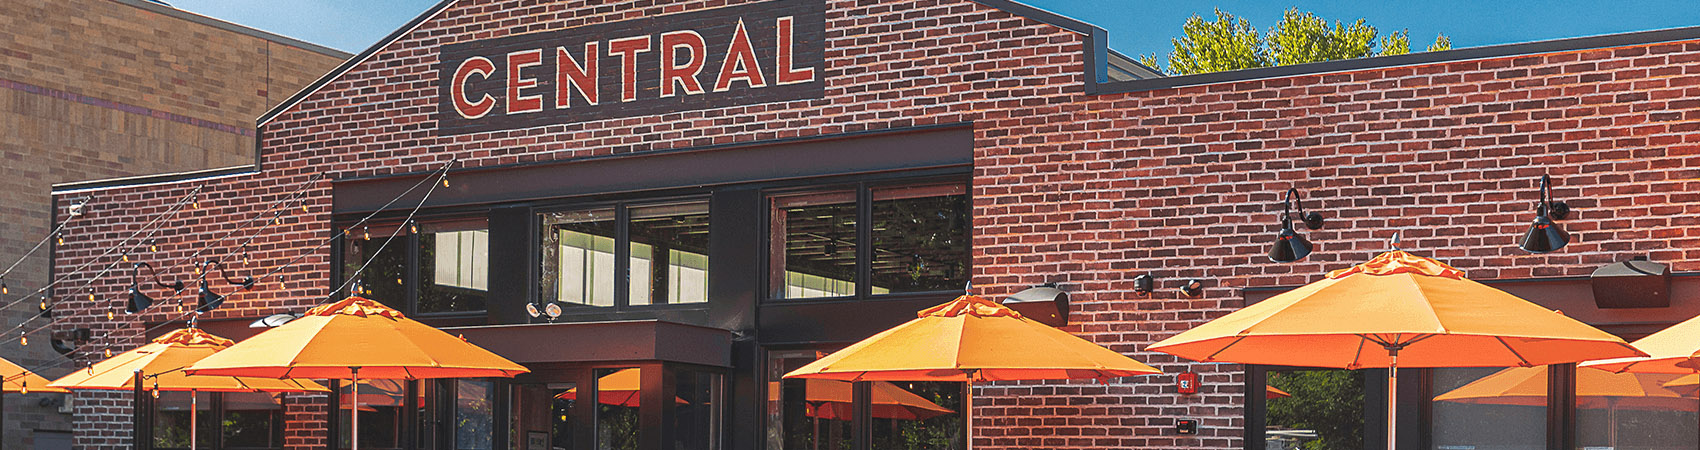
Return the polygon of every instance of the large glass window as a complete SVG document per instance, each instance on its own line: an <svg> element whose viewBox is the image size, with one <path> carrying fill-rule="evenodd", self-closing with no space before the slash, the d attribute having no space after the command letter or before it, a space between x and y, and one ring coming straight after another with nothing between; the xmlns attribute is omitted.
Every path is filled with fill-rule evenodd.
<svg viewBox="0 0 1700 450"><path fill-rule="evenodd" d="M708 301L708 251L709 215L708 202L619 205L615 207L551 212L542 215L543 267L540 283L544 298L568 305L614 308L677 304L702 304Z"/></svg>
<svg viewBox="0 0 1700 450"><path fill-rule="evenodd" d="M1295 370L1268 370L1264 395L1266 399L1266 423L1265 440L1269 449L1358 450L1364 448L1364 411L1365 373L1361 371L1330 369L1299 369Z"/></svg>
<svg viewBox="0 0 1700 450"><path fill-rule="evenodd" d="M968 280L971 264L971 206L965 183L930 183L922 184L877 185L835 190L771 196L769 297L777 299L798 299L869 296L911 292L961 291Z"/></svg>
<svg viewBox="0 0 1700 450"><path fill-rule="evenodd" d="M153 438L155 449L188 449L191 436L190 418L191 398L190 392L176 391L162 391L153 402L155 406ZM210 448L213 441L212 436L218 432L216 426L218 419L213 412L213 393L200 392L195 395L194 406L198 414L195 440L199 447Z"/></svg>
<svg viewBox="0 0 1700 450"><path fill-rule="evenodd" d="M901 450L946 450L966 448L966 385L962 383L938 382L867 382L866 400L857 399L855 383L830 380L783 379L782 375L818 358L814 352L772 352L768 365L767 401L766 410L768 426L766 448L770 450L841 450L854 448L853 420L857 403L866 404L871 418L870 448Z"/></svg>
<svg viewBox="0 0 1700 450"><path fill-rule="evenodd" d="M224 447L235 449L283 449L283 406L280 400L282 394L253 392L255 393L222 393L223 420L221 421Z"/></svg>
<svg viewBox="0 0 1700 450"><path fill-rule="evenodd" d="M418 239L419 269L420 283L417 313L481 311L485 309L485 296L487 291L488 259L488 232L483 221L472 223L426 224Z"/></svg>
<svg viewBox="0 0 1700 450"><path fill-rule="evenodd" d="M1526 368L1442 368L1433 370L1433 389L1436 394L1432 408L1432 441L1436 449L1512 450L1538 450L1546 448L1548 367L1541 366Z"/></svg>
<svg viewBox="0 0 1700 450"><path fill-rule="evenodd" d="M674 442L666 447L678 450L716 450L720 448L721 412L723 407L721 374L712 372L680 369L674 371L674 378L676 398L672 426Z"/></svg>
<svg viewBox="0 0 1700 450"><path fill-rule="evenodd" d="M353 384L345 382L337 382L339 397L339 423L337 428L340 448L351 448L352 423L350 418L357 417L360 421L360 449L397 449L401 447L400 439L404 431L403 410L408 407L405 381L397 380L375 379L359 381L358 398L354 394Z"/></svg>
<svg viewBox="0 0 1700 450"><path fill-rule="evenodd" d="M1576 376L1576 440L1580 448L1607 448L1621 450L1638 450L1693 449L1700 445L1700 420L1697 416L1697 402L1692 375L1680 382L1681 374L1617 374L1590 368L1578 368Z"/></svg>
<svg viewBox="0 0 1700 450"><path fill-rule="evenodd" d="M488 231L485 219L451 221L427 221L419 224L371 226L348 230L342 245L341 279L358 275L360 284L367 290L363 296L411 314L441 314L472 313L484 310L488 288ZM393 232L396 239L385 244Z"/></svg>
<svg viewBox="0 0 1700 450"><path fill-rule="evenodd" d="M700 202L630 208L629 226L631 263L630 292L632 305L702 303L707 301L708 205Z"/></svg>
<svg viewBox="0 0 1700 450"><path fill-rule="evenodd" d="M597 445L599 450L636 450L640 444L641 418L641 368L626 368L624 369L598 369L596 397L597 405L596 423Z"/></svg>
<svg viewBox="0 0 1700 450"><path fill-rule="evenodd" d="M456 379L456 389L454 437L455 450L490 450L494 449L496 383L486 380Z"/></svg>

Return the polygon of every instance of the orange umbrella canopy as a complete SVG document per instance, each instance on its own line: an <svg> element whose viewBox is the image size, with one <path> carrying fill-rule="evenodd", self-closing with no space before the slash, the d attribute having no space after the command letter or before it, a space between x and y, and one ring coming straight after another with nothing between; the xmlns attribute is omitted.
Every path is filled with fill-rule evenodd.
<svg viewBox="0 0 1700 450"><path fill-rule="evenodd" d="M312 308L302 317L257 335L198 362L186 369L189 373L281 378L317 378L348 379L357 377L365 379L408 379L482 377L509 377L529 371L523 367L454 336L405 317L400 312L364 298L350 297L333 303Z"/></svg>
<svg viewBox="0 0 1700 450"><path fill-rule="evenodd" d="M245 392L263 391L282 392L327 391L325 387L311 381L210 375L187 375L182 368L231 347L232 341L195 328L186 328L173 331L157 338L147 344L96 363L86 370L77 370L47 385L51 387L70 389L113 390L128 390L134 388L134 372L140 370L144 376L144 388L176 391Z"/></svg>
<svg viewBox="0 0 1700 450"><path fill-rule="evenodd" d="M597 397L600 403L609 405L631 407L639 407L641 403L641 368L629 368L620 370L598 378L598 393ZM555 399L572 400L577 400L577 388L575 387L556 395ZM679 404L689 404L684 400L676 397L675 402Z"/></svg>
<svg viewBox="0 0 1700 450"><path fill-rule="evenodd" d="M1685 397L1663 386L1679 376L1662 374L1625 374L1585 368L1576 370L1577 400L1581 408L1590 409L1625 408L1668 409L1693 409L1697 403L1697 399ZM1548 373L1544 367L1514 367L1497 372L1435 397L1436 401L1482 404L1528 406L1546 406L1548 402Z"/></svg>
<svg viewBox="0 0 1700 450"><path fill-rule="evenodd" d="M1633 342L1633 345L1648 355L1640 357L1619 358L1586 362L1579 366L1619 372L1689 374L1700 373L1700 317L1695 317Z"/></svg>
<svg viewBox="0 0 1700 450"><path fill-rule="evenodd" d="M1266 399L1286 398L1291 396L1291 394L1273 386L1266 386Z"/></svg>
<svg viewBox="0 0 1700 450"><path fill-rule="evenodd" d="M923 420L955 412L889 382L877 381L871 383L870 413L873 418L908 420ZM852 383L825 379L807 379L805 402L810 406L807 415L820 419L849 421L853 419L852 396Z"/></svg>
<svg viewBox="0 0 1700 450"><path fill-rule="evenodd" d="M61 393L70 392L64 389L49 387L46 379L5 359L0 358L0 381L0 391L7 393L32 392L42 392Z"/></svg>
<svg viewBox="0 0 1700 450"><path fill-rule="evenodd" d="M1154 344L1148 348L1197 361L1343 368L1388 367L1393 362L1388 347L1399 348L1398 365L1402 367L1478 367L1531 366L1640 355L1639 351L1617 337L1510 294L1465 278L1463 272L1440 262L1401 251L1391 251L1360 265L1331 272L1326 278L1265 300Z"/></svg>
<svg viewBox="0 0 1700 450"><path fill-rule="evenodd" d="M1161 373L1154 368L1055 328L1024 318L1016 311L980 297L965 295L945 304L918 312L918 318L882 332L793 371L785 376L850 381L980 381L987 380L1100 379Z"/></svg>

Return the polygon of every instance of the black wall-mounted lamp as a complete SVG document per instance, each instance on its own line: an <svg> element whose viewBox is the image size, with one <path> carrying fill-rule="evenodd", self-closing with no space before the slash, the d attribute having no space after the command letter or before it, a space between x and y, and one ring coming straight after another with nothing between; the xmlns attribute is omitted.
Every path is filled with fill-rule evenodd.
<svg viewBox="0 0 1700 450"><path fill-rule="evenodd" d="M1550 187L1550 178L1547 174L1541 177L1541 198L1536 205L1537 216L1530 228L1523 236L1518 246L1525 251L1536 253L1544 253L1557 250L1567 245L1570 239L1569 234L1554 222L1555 219L1560 220L1565 219L1571 210L1565 202L1551 200Z"/></svg>
<svg viewBox="0 0 1700 450"><path fill-rule="evenodd" d="M198 292L198 305L195 311L201 313L212 311L222 305L228 294L216 294L211 290L206 276L202 276L199 281ZM220 276L229 284L238 287L238 291L252 288L257 281L252 277L245 277L239 280L230 278L226 272L224 264L216 260L196 264L209 276L215 265L219 271Z"/></svg>
<svg viewBox="0 0 1700 450"><path fill-rule="evenodd" d="M1289 188L1286 193L1283 212L1281 216L1281 229L1268 254L1269 258L1275 262L1290 262L1302 259L1309 255L1313 249L1312 243L1294 231L1292 224L1292 218L1291 213L1296 203L1300 218L1310 230L1317 230L1323 227L1324 219L1320 213L1314 212L1306 212L1302 205L1302 198L1296 188ZM1296 202L1293 197L1300 197Z"/></svg>
<svg viewBox="0 0 1700 450"><path fill-rule="evenodd" d="M1155 290L1155 278L1148 274L1142 274L1133 278L1134 290L1139 296L1148 296Z"/></svg>
<svg viewBox="0 0 1700 450"><path fill-rule="evenodd" d="M184 282L176 281L169 285L161 281L157 272L151 264L144 262L133 263L131 282L125 309L126 313L134 314L144 310L151 306L154 300L141 291L139 284L139 270L144 267L148 268L157 286L172 289L174 295L184 289Z"/></svg>
<svg viewBox="0 0 1700 450"><path fill-rule="evenodd" d="M1204 286L1203 280L1194 278L1188 280L1181 286L1180 290L1183 294L1189 297L1196 297L1202 294Z"/></svg>
<svg viewBox="0 0 1700 450"><path fill-rule="evenodd" d="M1016 293L1002 300L1001 304L1017 311L1024 317L1055 327L1067 326L1069 319L1069 303L1068 294L1060 289L1053 283L1046 283Z"/></svg>

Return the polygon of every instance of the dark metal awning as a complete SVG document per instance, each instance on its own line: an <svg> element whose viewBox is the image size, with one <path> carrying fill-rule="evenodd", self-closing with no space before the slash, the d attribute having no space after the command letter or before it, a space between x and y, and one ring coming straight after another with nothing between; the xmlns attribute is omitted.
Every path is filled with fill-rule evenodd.
<svg viewBox="0 0 1700 450"><path fill-rule="evenodd" d="M655 361L674 362L730 368L732 332L726 330L654 320L633 321L499 325L441 328L446 332L464 337L468 341L520 364L551 363L585 363L627 361Z"/></svg>

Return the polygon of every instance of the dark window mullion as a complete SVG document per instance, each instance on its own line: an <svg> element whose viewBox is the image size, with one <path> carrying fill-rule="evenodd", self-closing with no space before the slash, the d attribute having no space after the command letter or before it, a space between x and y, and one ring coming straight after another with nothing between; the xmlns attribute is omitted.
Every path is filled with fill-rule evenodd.
<svg viewBox="0 0 1700 450"><path fill-rule="evenodd" d="M856 233L856 298L865 300L871 296L871 268L874 245L871 241L872 231L872 194L866 183L858 183L856 189L856 206L857 222Z"/></svg>
<svg viewBox="0 0 1700 450"><path fill-rule="evenodd" d="M418 313L418 305L420 285L420 270L419 233L408 233L404 241L407 245L406 254L406 262L404 270L404 276L406 285L404 310L406 315L414 315ZM408 224L403 223L397 232L403 232L407 230Z"/></svg>
<svg viewBox="0 0 1700 450"><path fill-rule="evenodd" d="M622 203L615 207L614 267L615 267L614 288L615 311L625 310L629 308L629 292L631 275L630 270L630 247L629 228L630 214L626 204Z"/></svg>

